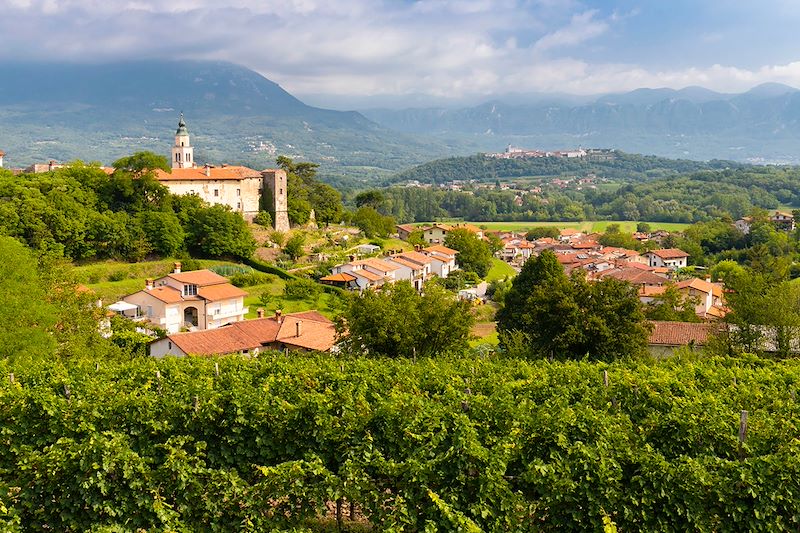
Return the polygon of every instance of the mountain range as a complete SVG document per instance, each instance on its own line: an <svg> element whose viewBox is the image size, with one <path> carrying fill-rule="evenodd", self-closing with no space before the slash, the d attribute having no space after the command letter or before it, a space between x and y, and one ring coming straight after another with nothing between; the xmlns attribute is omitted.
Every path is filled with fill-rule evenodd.
<svg viewBox="0 0 800 533"><path fill-rule="evenodd" d="M580 146L615 148L632 152L690 159L724 159L755 162L800 162L800 91L778 84L761 85L743 94L721 94L697 86L683 89L641 89L626 93L590 97L561 94L508 95L475 105L398 109L376 108L353 111L335 111L308 105L258 73L233 63L192 61L134 61L110 64L0 63L0 148L6 152L6 165L23 167L37 161L83 159L108 164L135 151L148 149L168 156L179 113L184 111L198 162L244 164L259 168L272 166L277 155L318 162L324 179L343 187L357 187L366 182L374 182L422 162L443 157L502 150L507 144L528 148L561 149Z"/></svg>
<svg viewBox="0 0 800 533"><path fill-rule="evenodd" d="M536 95L505 100L493 100L478 105L454 109L441 107L398 109L379 108L362 110L363 115L384 126L401 132L430 135L449 140L484 138L487 146L491 139L502 139L522 147L554 149L579 146L617 148L632 152L695 159L726 159L755 162L800 162L798 151L800 139L800 91L785 85L770 83L760 85L742 94L723 94L697 86L680 89L638 89L627 93L603 95L584 101L565 95Z"/></svg>

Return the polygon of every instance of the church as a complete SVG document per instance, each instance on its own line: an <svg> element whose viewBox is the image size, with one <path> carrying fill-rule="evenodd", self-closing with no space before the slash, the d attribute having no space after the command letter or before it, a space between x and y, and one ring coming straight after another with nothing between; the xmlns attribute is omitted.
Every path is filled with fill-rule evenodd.
<svg viewBox="0 0 800 533"><path fill-rule="evenodd" d="M199 168L196 164L187 126L181 113L175 137L175 141L171 151L171 172L157 171L156 179L175 195L195 194L210 205L221 204L230 207L232 211L239 213L248 221L252 221L260 209L262 195L264 198L264 205L271 215L275 229L281 231L289 230L287 203L287 173L281 169L267 169L259 171L247 167L223 164L219 166L207 164Z"/></svg>

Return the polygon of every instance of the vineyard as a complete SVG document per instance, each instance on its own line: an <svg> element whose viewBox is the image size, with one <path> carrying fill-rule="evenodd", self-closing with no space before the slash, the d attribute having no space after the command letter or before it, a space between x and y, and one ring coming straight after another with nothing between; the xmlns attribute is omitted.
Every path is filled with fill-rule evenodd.
<svg viewBox="0 0 800 533"><path fill-rule="evenodd" d="M410 361L271 355L253 361L237 358L115 362L74 361L0 365L0 531L335 531L599 531L616 526L620 531L797 531L800 527L800 405L795 390L800 384L800 362L747 359L678 360L608 364L535 362L468 358Z"/></svg>

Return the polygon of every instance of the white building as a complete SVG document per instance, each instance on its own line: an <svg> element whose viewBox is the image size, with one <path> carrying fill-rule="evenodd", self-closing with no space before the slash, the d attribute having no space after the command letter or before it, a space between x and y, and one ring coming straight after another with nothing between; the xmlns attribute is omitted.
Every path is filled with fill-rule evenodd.
<svg viewBox="0 0 800 533"><path fill-rule="evenodd" d="M147 280L145 289L124 297L122 301L135 307L120 314L132 319L146 321L171 333L176 333L183 329L192 330L214 329L227 324L243 320L248 310L244 305L244 298L247 293L229 283L226 278L208 270L181 272L180 263L176 263L174 272L155 281Z"/></svg>
<svg viewBox="0 0 800 533"><path fill-rule="evenodd" d="M660 268L664 267L674 270L685 267L687 266L689 254L678 249L662 249L645 252L644 255L648 260L650 267Z"/></svg>
<svg viewBox="0 0 800 533"><path fill-rule="evenodd" d="M458 269L456 262L457 251L441 245L434 245L423 249L420 251L432 260L431 265L431 273L446 279L451 272Z"/></svg>

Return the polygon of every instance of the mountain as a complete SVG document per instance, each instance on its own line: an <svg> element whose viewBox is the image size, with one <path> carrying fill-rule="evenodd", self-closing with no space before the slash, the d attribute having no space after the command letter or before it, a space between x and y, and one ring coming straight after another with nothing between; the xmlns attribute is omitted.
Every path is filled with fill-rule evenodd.
<svg viewBox="0 0 800 533"><path fill-rule="evenodd" d="M198 162L241 163L261 168L273 165L276 154L322 163L322 173L332 179L367 179L453 152L453 147L440 140L420 140L418 135L400 135L372 122L359 113L327 110L306 105L276 84L250 69L228 63L185 61L138 61L100 65L8 63L0 64L0 149L5 150L7 166L23 166L52 159L66 161L78 158L106 163L141 149L168 155L179 113L184 111Z"/></svg>
<svg viewBox="0 0 800 533"><path fill-rule="evenodd" d="M714 159L760 162L800 162L797 146L800 139L800 91L781 84L763 84L743 94L723 94L699 87L689 87L679 90L667 89L638 89L627 93L602 95L589 101L571 103L563 99L522 102L514 99L498 99L475 106L449 109L439 107L397 110L387 109L370 109L361 111L368 118L382 125L402 132L431 135L454 142L460 139L496 146L506 143L529 148L561 149L579 146L615 148L633 152L701 160Z"/></svg>

